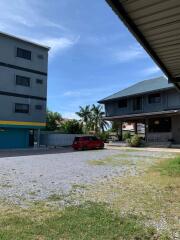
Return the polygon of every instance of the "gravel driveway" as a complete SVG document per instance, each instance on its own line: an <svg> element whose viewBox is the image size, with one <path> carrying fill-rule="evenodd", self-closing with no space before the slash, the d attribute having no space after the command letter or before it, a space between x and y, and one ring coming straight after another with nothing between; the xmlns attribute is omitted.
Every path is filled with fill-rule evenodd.
<svg viewBox="0 0 180 240"><path fill-rule="evenodd" d="M123 152L119 150L105 150L100 150L77 152L65 152L52 154L36 155L13 157L6 157L0 158L0 194L1 198L4 198L16 203L20 203L24 200L41 200L46 198L54 193L59 194L68 193L74 185L92 184L100 180L110 178L114 176L123 176L127 171L128 165L117 166L103 165L101 166L89 164L89 160L97 160L121 153ZM163 153L144 152L139 151L135 159L134 152L128 152L131 159L136 161L141 154L145 154L152 157L152 155L158 156ZM135 174L135 169L131 167L131 172L128 174Z"/></svg>
<svg viewBox="0 0 180 240"><path fill-rule="evenodd" d="M97 150L95 151L73 152L53 154L38 155L14 157L8 157L0 158L0 195L1 197L17 203L24 199L33 200L39 200L47 198L50 195L54 193L60 194L61 193L66 193L76 184L81 184L92 183L100 179L110 177L116 175L123 175L125 168L122 167L118 168L113 168L105 166L100 167L96 166L92 166L86 161L104 158L108 156L118 154L119 150Z"/></svg>

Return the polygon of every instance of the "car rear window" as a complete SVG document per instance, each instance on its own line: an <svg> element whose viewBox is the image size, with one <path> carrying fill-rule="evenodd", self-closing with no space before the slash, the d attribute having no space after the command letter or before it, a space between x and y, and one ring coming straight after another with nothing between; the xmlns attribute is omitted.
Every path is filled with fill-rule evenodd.
<svg viewBox="0 0 180 240"><path fill-rule="evenodd" d="M74 141L78 141L76 142L81 141L90 141L88 140L93 141L99 140L98 139L98 138L94 136L85 136L83 137L75 137Z"/></svg>
<svg viewBox="0 0 180 240"><path fill-rule="evenodd" d="M98 140L98 138L94 136L93 136L89 138L91 139L90 140L94 141Z"/></svg>
<svg viewBox="0 0 180 240"><path fill-rule="evenodd" d="M79 141L81 139L79 137L75 137L74 140L75 141Z"/></svg>

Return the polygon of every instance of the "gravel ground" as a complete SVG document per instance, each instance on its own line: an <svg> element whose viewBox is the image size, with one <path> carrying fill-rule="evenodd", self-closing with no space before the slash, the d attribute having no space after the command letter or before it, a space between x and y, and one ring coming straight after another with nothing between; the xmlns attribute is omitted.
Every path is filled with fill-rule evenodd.
<svg viewBox="0 0 180 240"><path fill-rule="evenodd" d="M130 171L129 174L132 175L136 174L136 169L127 165L112 167L114 166L99 166L91 165L87 162L90 160L97 160L105 158L112 155L116 155L123 152L121 150L101 150L77 152L71 152L51 154L11 157L6 157L0 158L0 197L6 199L18 204L25 200L42 200L55 193L60 194L68 193L72 188L73 185L93 184L97 181L117 176L123 176L129 167ZM134 159L134 161L137 161L139 156L146 154L147 157L159 156L163 153L139 151ZM128 152L128 153L133 161L134 152Z"/></svg>

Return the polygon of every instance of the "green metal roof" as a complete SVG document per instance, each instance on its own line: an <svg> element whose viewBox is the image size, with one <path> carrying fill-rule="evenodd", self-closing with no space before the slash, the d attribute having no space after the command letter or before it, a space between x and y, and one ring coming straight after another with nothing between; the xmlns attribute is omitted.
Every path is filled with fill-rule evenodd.
<svg viewBox="0 0 180 240"><path fill-rule="evenodd" d="M145 80L137 83L116 93L105 98L99 101L99 103L104 103L104 102L113 100L117 99L131 96L136 95L141 95L145 93L148 93L161 90L160 91L171 88L175 88L174 85L168 82L167 78L163 77L158 77L160 78L149 79L151 80Z"/></svg>

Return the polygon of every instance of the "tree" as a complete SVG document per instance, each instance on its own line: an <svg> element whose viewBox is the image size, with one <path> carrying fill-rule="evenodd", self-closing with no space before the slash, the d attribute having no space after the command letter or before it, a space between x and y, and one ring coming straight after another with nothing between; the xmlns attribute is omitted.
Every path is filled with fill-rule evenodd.
<svg viewBox="0 0 180 240"><path fill-rule="evenodd" d="M59 125L62 120L62 117L60 113L56 112L54 112L47 110L46 121L46 130L50 131L54 131L57 130Z"/></svg>
<svg viewBox="0 0 180 240"><path fill-rule="evenodd" d="M109 124L104 118L105 114L104 110L103 112L103 107L101 105L97 105L97 106L93 104L91 109L92 115L91 119L92 123L93 129L94 130L96 134L102 131L103 132L108 128Z"/></svg>
<svg viewBox="0 0 180 240"><path fill-rule="evenodd" d="M70 134L81 134L83 133L82 124L80 124L80 122L74 119L75 120L69 120L63 123L62 122L61 128L63 132Z"/></svg>
<svg viewBox="0 0 180 240"><path fill-rule="evenodd" d="M90 131L91 116L91 110L89 105L85 106L84 108L80 106L80 111L75 113L81 118L81 122L85 129L85 131L86 133L89 129Z"/></svg>

